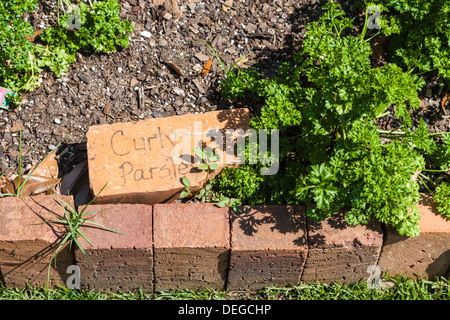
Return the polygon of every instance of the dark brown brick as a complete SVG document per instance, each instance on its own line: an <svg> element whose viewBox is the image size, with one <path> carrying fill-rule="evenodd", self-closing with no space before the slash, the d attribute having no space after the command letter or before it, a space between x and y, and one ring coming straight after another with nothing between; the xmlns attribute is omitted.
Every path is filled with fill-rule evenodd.
<svg viewBox="0 0 450 320"><path fill-rule="evenodd" d="M47 286L49 263L66 233L64 225L52 223L53 220L61 219L64 215L62 205L52 196L41 195L30 197L6 197L0 199L0 280L8 288L24 288L28 284L34 286ZM57 254L56 267L53 262L50 268L49 287L65 286L67 278L71 275L66 273L67 267L74 264L72 251L66 246ZM58 197L73 206L73 198L65 196ZM47 220L50 223L42 223Z"/></svg>
<svg viewBox="0 0 450 320"><path fill-rule="evenodd" d="M76 264L80 267L82 289L95 290L127 291L141 288L145 291L153 291L153 262L152 239L152 206L135 204L120 204L116 205L90 205L84 213L102 210L90 216L89 220L103 225L108 228L124 234L123 235L108 231L97 226L93 226L87 223L81 228L85 236L94 246L89 245L85 240L80 238L80 243L87 256L78 248L75 249Z"/></svg>
<svg viewBox="0 0 450 320"><path fill-rule="evenodd" d="M280 286L294 284L298 285L308 250L306 234L306 220L303 207L281 206L269 206L241 207L241 212L233 214L231 228L231 253L227 289L234 290L257 290L269 286Z"/></svg>
<svg viewBox="0 0 450 320"><path fill-rule="evenodd" d="M434 280L438 276L444 276L450 269L450 221L443 218L437 210L436 205L430 196L423 194L422 199L418 206L421 217L419 221L420 236L408 238L408 237L399 235L396 231L391 228L387 228L386 232L385 241L378 264L382 272L391 274L391 276L400 275L410 278L422 277Z"/></svg>
<svg viewBox="0 0 450 320"><path fill-rule="evenodd" d="M318 282L329 283L336 281L347 283L353 283L369 276L366 269L371 265L376 265L381 249L383 241L383 237L381 227L378 223L373 222L367 225L360 225L353 227L347 225L344 220L341 214L335 214L319 223L314 222L312 219L307 219L309 249L307 258L301 279L301 282Z"/></svg>
<svg viewBox="0 0 450 320"><path fill-rule="evenodd" d="M155 290L206 288L224 289L227 271L229 261L230 241L229 217L228 208L219 208L211 204L158 204L154 206L154 232Z"/></svg>

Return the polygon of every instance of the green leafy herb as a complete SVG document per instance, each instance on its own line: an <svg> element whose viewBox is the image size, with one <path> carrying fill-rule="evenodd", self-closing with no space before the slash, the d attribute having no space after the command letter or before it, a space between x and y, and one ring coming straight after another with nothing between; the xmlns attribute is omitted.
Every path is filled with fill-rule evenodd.
<svg viewBox="0 0 450 320"><path fill-rule="evenodd" d="M0 35L0 86L7 88L19 94L9 99L17 106L21 103L20 95L25 91L32 91L40 86L39 76L42 71L49 70L59 77L67 72L70 64L75 61L75 53L80 50L93 50L97 52L109 52L116 51L118 47L126 48L129 44L128 34L134 30L129 21L119 19L120 6L117 0L95 1L89 6L81 2L78 9L67 0L64 0L67 10L61 4L62 0L58 0L58 12L59 22L58 26L45 29L41 34L40 39L44 44L31 42L29 37L34 38L34 30L30 23L23 19L24 14L35 10L38 5L37 0L5 0L0 3L0 27L3 31ZM71 29L75 11L79 15L76 18L79 23L79 29ZM72 11L59 17L59 9Z"/></svg>
<svg viewBox="0 0 450 320"><path fill-rule="evenodd" d="M128 20L121 20L119 15L120 11L120 6L117 0L107 0L105 1L94 1L91 6L85 4L81 1L77 11L79 28L75 29L70 28L73 22L74 16L73 12L61 16L59 20L59 25L54 28L47 29L42 33L41 37L43 41L49 44L51 48L56 47L64 49L67 53L72 54L79 50L92 50L96 52L112 52L116 51L118 47L126 48L129 44L129 33L133 31L131 24Z"/></svg>
<svg viewBox="0 0 450 320"><path fill-rule="evenodd" d="M236 70L221 83L223 97L239 97L248 92L264 98L265 103L258 116L251 119L251 127L255 129L280 129L280 169L278 174L265 176L260 175L261 164L246 164L238 168L227 168L213 181L214 187L228 197L234 197L248 204L299 204L308 205L307 215L317 220L322 220L338 210L345 210L345 221L351 225L364 224L374 219L392 226L402 235L415 236L419 234L418 222L419 216L416 204L420 200L419 185L413 178L416 173L425 169L425 161L442 148L429 133L427 124L422 120L418 128L412 126L410 110L419 108L418 92L425 83L422 79L408 72L404 72L395 64L389 63L379 68L372 68L370 57L372 52L368 41L365 37L366 26L360 35L349 32L353 27L352 22L336 3L330 2L324 6L325 13L318 21L307 24L307 31L301 49L294 55L294 61L281 65L275 78L261 79L254 70ZM379 130L376 120L387 116L399 119L401 125L394 131Z"/></svg>
<svg viewBox="0 0 450 320"><path fill-rule="evenodd" d="M389 12L381 15L383 32L388 35L393 35L390 46L390 50L395 61L403 66L408 70L416 70L422 72L434 72L439 76L442 83L450 86L450 34L447 29L450 24L450 0L431 0L427 1L417 0L366 0L366 5L375 4Z"/></svg>
<svg viewBox="0 0 450 320"><path fill-rule="evenodd" d="M450 219L450 184L446 182L442 182L436 189L433 197L434 201L438 204L437 208L440 213L448 219Z"/></svg>

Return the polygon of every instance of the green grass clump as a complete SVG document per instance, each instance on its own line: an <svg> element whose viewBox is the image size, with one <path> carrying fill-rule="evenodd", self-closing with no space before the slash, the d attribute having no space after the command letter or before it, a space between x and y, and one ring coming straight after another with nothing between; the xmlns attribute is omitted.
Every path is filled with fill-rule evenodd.
<svg viewBox="0 0 450 320"><path fill-rule="evenodd" d="M425 279L415 280L399 277L390 280L393 284L392 288L380 289L369 289L365 283L349 284L344 284L336 282L329 284L320 284L302 285L285 288L279 288L271 287L263 290L261 294L263 298L268 299L315 300L450 300L449 281L444 278L440 278L434 281L430 281Z"/></svg>
<svg viewBox="0 0 450 320"><path fill-rule="evenodd" d="M70 290L66 288L52 289L30 287L23 289L10 289L0 286L0 300L450 300L449 280L443 277L430 281L422 278L417 280L409 279L398 276L389 280L393 286L383 289L370 289L364 281L353 284L345 284L336 282L329 284L322 283L302 284L296 286L276 287L268 287L262 290L252 292L248 291L219 291L211 289L187 290L172 290L147 293L141 290L126 292L104 292L76 290Z"/></svg>

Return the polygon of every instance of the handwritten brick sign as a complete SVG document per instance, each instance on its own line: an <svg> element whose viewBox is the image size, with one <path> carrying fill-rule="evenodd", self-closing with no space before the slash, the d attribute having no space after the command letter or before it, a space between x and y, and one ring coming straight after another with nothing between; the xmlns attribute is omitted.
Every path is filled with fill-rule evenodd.
<svg viewBox="0 0 450 320"><path fill-rule="evenodd" d="M87 135L87 145L90 187L93 194L98 195L96 203L114 203L121 201L125 203L140 203L151 204L175 201L184 187L181 180L185 175L191 183L191 191L201 187L206 180L206 172L197 169L200 159L194 157L193 148L201 148L202 143L211 148L222 147L226 138L220 139L220 135L226 131L241 130L247 130L250 120L249 109L232 109L234 110L215 111L202 114L192 114L163 118L156 118L137 122L121 123L93 126L89 128ZM217 174L225 165L225 148L218 148L218 154L222 160L216 163L220 166L213 174Z"/></svg>

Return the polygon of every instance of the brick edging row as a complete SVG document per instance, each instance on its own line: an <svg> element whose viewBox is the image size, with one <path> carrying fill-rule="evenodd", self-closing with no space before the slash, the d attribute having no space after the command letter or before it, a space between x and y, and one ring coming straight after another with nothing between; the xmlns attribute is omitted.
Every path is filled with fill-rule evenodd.
<svg viewBox="0 0 450 320"><path fill-rule="evenodd" d="M71 275L66 269L71 265L78 265L80 272L82 288L90 290L126 291L141 288L146 291L193 288L206 288L237 290L255 290L270 286L279 286L309 282L329 282L336 281L353 283L368 277L367 268L375 265L391 275L402 274L407 277L419 276L431 278L450 272L450 222L437 215L435 205L425 195L419 207L421 214L421 236L412 238L404 237L378 223L353 227L346 226L341 215L336 214L320 223L307 219L302 206L265 206L241 207L241 212L237 213L209 204L162 204L150 205L138 204L92 205L85 212L95 212L88 219L124 234L118 234L87 223L80 229L94 247L80 237L80 243L87 256L76 246L62 250L50 270L50 287L64 286ZM65 213L52 196L0 198L0 280L6 287L45 286L47 279L48 262L65 232L63 224L42 222L57 219ZM62 197L66 202L74 204L72 197Z"/></svg>

